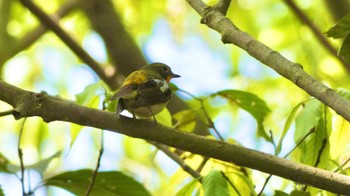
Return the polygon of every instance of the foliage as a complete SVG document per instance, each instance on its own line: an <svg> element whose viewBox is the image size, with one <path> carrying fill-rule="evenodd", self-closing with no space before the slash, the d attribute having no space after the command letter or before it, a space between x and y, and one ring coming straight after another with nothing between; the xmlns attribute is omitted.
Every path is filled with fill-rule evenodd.
<svg viewBox="0 0 350 196"><path fill-rule="evenodd" d="M139 183L132 178L127 176L120 172L113 171L109 172L99 172L97 177L93 191L92 190L91 195L138 195L143 196L150 195L146 189ZM63 173L44 180L44 185L49 186L56 186L67 190L77 195L84 195L90 182L91 178L92 170L80 170L76 171L67 172Z"/></svg>
<svg viewBox="0 0 350 196"><path fill-rule="evenodd" d="M67 12L58 23L99 63L102 70L112 80L104 81L79 57L71 52L55 33L37 28L41 22L17 1L3 0L0 4L0 79L21 88L33 91L45 91L59 99L69 99L88 107L115 112L116 102L108 100L117 84L121 83L132 67L141 66L132 64L139 54L131 49L118 56L109 47L109 43L116 39L124 47L136 44L149 62L159 61L169 64L175 72L182 76L170 85L174 93L187 107L180 109L180 104L170 107L156 116L157 122L181 131L195 133L199 131L212 134L204 137L216 138L316 167L349 175L350 145L350 124L320 101L313 98L297 87L252 58L244 51L231 46L227 47L222 44L218 35L199 23L200 17L183 1L157 1L153 0L123 1L108 1L118 17L100 18L97 24L108 24L111 32L116 29L113 22L122 22L124 29L116 30L126 32L132 39L115 34L109 37L94 28L93 21L83 5L58 0L50 1L34 1L46 12L52 14L59 9ZM326 191L276 178L267 179L265 174L235 165L170 148L168 150L201 175L197 180L193 178L176 163L148 142L105 132L103 146L99 140L101 131L74 124L55 122L47 124L39 118L29 118L24 126L22 141L18 141L19 123L9 116L0 116L0 175L13 175L20 184L21 168L18 158L18 142L23 152L26 188L33 187L26 193L51 191L53 185L77 195L84 195L91 182L93 169L81 169L100 166L90 195L154 195L158 194L195 195L257 195L261 190L264 195L332 195ZM334 40L332 47L340 48L338 54L345 62L328 52L304 22L298 20L285 2L273 0L261 1L232 1L227 15L238 27L293 61L300 63L309 74L333 88L350 102L349 68L350 60L350 14L337 21L331 21L332 15L328 6L318 1L298 1L297 6L312 19L318 30L335 39L342 39L342 43ZM0 195L19 195L21 190L10 190L14 185L0 178ZM0 112L12 109L9 105L0 102ZM205 1L214 6L215 1ZM263 188L265 180L267 185Z"/></svg>
<svg viewBox="0 0 350 196"><path fill-rule="evenodd" d="M326 32L327 37L328 36L336 39L343 38L344 40L341 47L339 51L339 55L343 57L347 63L350 63L350 54L349 56L350 50L350 14L348 14L341 19L332 27Z"/></svg>

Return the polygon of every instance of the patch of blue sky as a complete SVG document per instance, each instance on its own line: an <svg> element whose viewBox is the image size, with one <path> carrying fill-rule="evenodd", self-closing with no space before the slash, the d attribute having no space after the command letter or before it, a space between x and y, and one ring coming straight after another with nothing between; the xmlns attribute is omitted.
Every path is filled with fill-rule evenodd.
<svg viewBox="0 0 350 196"><path fill-rule="evenodd" d="M153 33L149 38L143 49L148 58L153 62L157 61L165 63L172 67L173 71L181 76L181 78L172 81L180 88L190 92L196 95L206 95L219 89L225 89L230 87L229 79L227 76L231 66L227 66L227 61L230 55L228 50L222 50L213 52L203 38L196 34L191 34L185 37L181 45L176 41L168 24L165 20L160 20L155 24Z"/></svg>
<svg viewBox="0 0 350 196"><path fill-rule="evenodd" d="M266 67L268 66L263 65L258 61L249 55L245 53L242 53L239 60L239 67L238 65L239 73L241 74L245 77L250 78L256 80L260 80L264 79L268 77L270 78L274 78L281 77L275 71L270 68Z"/></svg>
<svg viewBox="0 0 350 196"><path fill-rule="evenodd" d="M83 41L83 48L97 61L101 63L105 63L107 60L107 54L105 45L101 37L95 32L92 32L86 36Z"/></svg>

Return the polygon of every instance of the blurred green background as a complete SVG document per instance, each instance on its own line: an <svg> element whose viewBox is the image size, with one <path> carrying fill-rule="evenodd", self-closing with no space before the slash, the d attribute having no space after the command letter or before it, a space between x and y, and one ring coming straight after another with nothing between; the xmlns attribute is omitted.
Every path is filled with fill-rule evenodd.
<svg viewBox="0 0 350 196"><path fill-rule="evenodd" d="M311 98L305 92L250 56L243 50L232 45L224 45L220 40L220 35L204 25L200 24L200 17L185 1L177 0L158 1L154 0L141 0L107 1L112 5L111 9L120 17L97 22L103 23L111 29L111 33L120 31L111 20L119 21L143 55L147 62L163 62L172 67L173 72L179 74L182 78L171 80L177 87L199 98L206 99L205 108L220 133L226 141L234 142L249 148L275 154L274 146L256 133L257 124L253 116L238 107L230 107L228 101L218 97L206 98L212 94L225 89L233 89L245 91L255 94L266 103L271 112L266 117L263 123L266 131L271 133L276 141L281 135L289 114L296 105ZM57 95L68 100L76 100L76 95L84 91L86 86L99 82L100 78L52 32L38 29L41 22L18 1L0 0L0 76L2 80L20 88L36 92L45 91L51 95ZM308 26L302 23L284 0L232 0L227 16L241 29L294 62L300 63L306 72L332 88L350 89L349 72L344 65L322 45ZM41 180L65 171L95 167L100 145L100 131L89 127L77 127L68 123L60 122L44 123L41 118L33 117L26 120L21 144L26 165L34 164L51 157L48 167L40 174L34 170L28 173L30 179L26 186L35 187ZM190 176L168 157L153 146L142 140L131 138L106 131L104 135L104 153L102 157L100 171L119 170L143 184L153 195L172 195L191 180ZM96 28L96 24L92 24L89 8L104 9L89 5L92 1L54 0L50 1L36 0L35 3L49 14L53 14L58 10L66 10L66 14L59 20L59 24L100 64L107 76L114 76L115 82L114 90L127 73L145 65L137 63L138 54L130 50L126 39L118 34L110 36L127 51L112 53L105 43L105 38ZM350 1L324 1L300 0L294 2L321 32L325 32L350 9ZM11 116L0 117L0 151L13 165L19 165L17 151L18 135L23 120L17 121ZM255 171L249 170L249 183L236 181L237 187L242 190L241 195L258 193L268 175ZM13 174L0 173L0 184L6 195L21 195L20 182ZM289 193L295 188L294 183L274 176L263 192L268 196L277 189ZM294 121L283 141L282 156L294 147L297 139L293 139L295 127ZM198 111L201 104L185 93L176 92L177 96L191 109ZM37 189L36 195L71 195L68 191L55 187ZM80 104L101 108L104 95L103 84L95 93L97 99ZM204 176L211 168L226 170L231 167L211 159L202 172ZM332 160L339 161L347 158L348 146L346 140L343 148ZM201 157L188 155L189 165L198 165L201 161ZM326 38L336 50L340 47L341 41ZM300 161L299 152L295 151L288 159ZM12 108L5 103L0 101L0 112ZM250 182L254 186L251 191L247 187ZM205 1L212 6L217 1ZM211 128L210 133L217 137Z"/></svg>

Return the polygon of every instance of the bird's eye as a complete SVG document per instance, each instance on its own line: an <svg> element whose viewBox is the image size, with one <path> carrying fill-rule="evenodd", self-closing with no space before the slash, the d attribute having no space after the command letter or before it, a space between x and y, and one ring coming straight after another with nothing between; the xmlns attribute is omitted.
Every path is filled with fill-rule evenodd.
<svg viewBox="0 0 350 196"><path fill-rule="evenodd" d="M163 71L168 72L169 71L168 67L164 66L162 67Z"/></svg>

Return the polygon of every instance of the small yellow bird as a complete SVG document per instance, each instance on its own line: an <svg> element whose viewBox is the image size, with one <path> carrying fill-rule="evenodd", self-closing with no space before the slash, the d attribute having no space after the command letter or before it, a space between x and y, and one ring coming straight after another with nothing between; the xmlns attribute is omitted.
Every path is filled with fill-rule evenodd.
<svg viewBox="0 0 350 196"><path fill-rule="evenodd" d="M119 118L121 112L126 109L135 117L147 118L152 117L156 120L154 116L162 111L166 106L171 97L171 90L169 86L169 81L173 78L181 77L179 75L172 73L171 68L165 64L161 63L153 63L143 67L142 69L133 72L126 78L121 87L116 93L115 95L110 98L110 100L118 100L116 111L117 118Z"/></svg>

